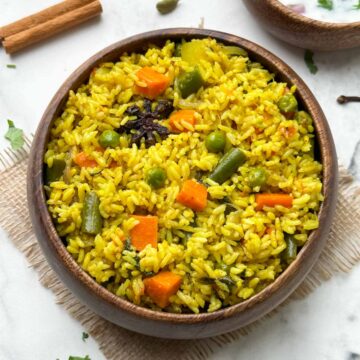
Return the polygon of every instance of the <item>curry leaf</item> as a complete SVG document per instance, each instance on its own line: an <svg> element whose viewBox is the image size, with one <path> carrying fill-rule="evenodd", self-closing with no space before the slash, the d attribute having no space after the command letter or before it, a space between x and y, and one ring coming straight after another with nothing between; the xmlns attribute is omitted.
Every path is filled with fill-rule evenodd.
<svg viewBox="0 0 360 360"><path fill-rule="evenodd" d="M24 145L23 130L15 127L14 122L10 120L8 120L7 119L9 128L5 135L5 139L7 139L10 143L13 150L19 150Z"/></svg>
<svg viewBox="0 0 360 360"><path fill-rule="evenodd" d="M304 60L309 70L312 74L316 74L318 70L318 68L315 64L313 58L314 53L310 50L305 50L304 56Z"/></svg>
<svg viewBox="0 0 360 360"><path fill-rule="evenodd" d="M89 338L89 334L85 332L82 332L82 340L85 342L86 339Z"/></svg>

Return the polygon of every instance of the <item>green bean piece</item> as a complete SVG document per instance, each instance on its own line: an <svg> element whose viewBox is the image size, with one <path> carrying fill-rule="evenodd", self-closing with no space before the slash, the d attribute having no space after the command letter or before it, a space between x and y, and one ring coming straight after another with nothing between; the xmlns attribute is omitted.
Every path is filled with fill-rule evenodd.
<svg viewBox="0 0 360 360"><path fill-rule="evenodd" d="M60 179L64 172L66 166L66 162L63 160L55 159L54 158L53 163L51 168L47 166L46 165L45 175L45 179L47 184L49 184Z"/></svg>
<svg viewBox="0 0 360 360"><path fill-rule="evenodd" d="M246 156L243 151L237 148L233 148L224 155L221 159L216 167L210 175L209 178L214 181L220 184L224 183L228 179L231 177L246 160Z"/></svg>
<svg viewBox="0 0 360 360"><path fill-rule="evenodd" d="M214 153L222 152L224 150L226 143L226 134L220 131L214 131L207 136L205 140L205 145L208 151Z"/></svg>
<svg viewBox="0 0 360 360"><path fill-rule="evenodd" d="M174 57L181 57L181 52L182 44L180 43L176 43L175 46L174 53Z"/></svg>
<svg viewBox="0 0 360 360"><path fill-rule="evenodd" d="M162 168L157 167L149 170L147 174L147 182L152 188L157 189L163 187L167 178L166 173Z"/></svg>
<svg viewBox="0 0 360 360"><path fill-rule="evenodd" d="M179 77L177 81L177 85L182 97L185 98L194 93L195 93L203 86L204 82L200 73L199 69L195 67L194 70L185 73L179 76Z"/></svg>
<svg viewBox="0 0 360 360"><path fill-rule="evenodd" d="M297 255L297 246L296 241L293 235L287 234L285 234L286 249L282 251L282 258L285 263L289 264L294 261Z"/></svg>
<svg viewBox="0 0 360 360"><path fill-rule="evenodd" d="M295 114L295 119L299 124L300 125L307 129L307 128L313 124L313 120L311 116L305 111L300 111Z"/></svg>
<svg viewBox="0 0 360 360"><path fill-rule="evenodd" d="M298 104L296 99L294 95L290 94L286 94L279 99L278 104L277 104L281 112L286 113L297 111Z"/></svg>
<svg viewBox="0 0 360 360"><path fill-rule="evenodd" d="M156 5L157 10L163 15L169 13L175 9L177 7L179 0L160 0Z"/></svg>
<svg viewBox="0 0 360 360"><path fill-rule="evenodd" d="M247 51L242 48L235 46L224 46L223 48L223 52L228 56L235 56L248 57L248 55Z"/></svg>
<svg viewBox="0 0 360 360"><path fill-rule="evenodd" d="M260 187L266 184L267 176L267 175L266 171L262 168L255 168L251 170L249 174L249 186L252 188L260 186Z"/></svg>
<svg viewBox="0 0 360 360"><path fill-rule="evenodd" d="M100 146L105 147L103 148L111 147L113 148L119 145L120 139L120 135L116 132L113 130L105 130L100 136L98 141L99 141Z"/></svg>
<svg viewBox="0 0 360 360"><path fill-rule="evenodd" d="M100 213L99 206L100 202L97 195L93 190L85 195L85 197L82 212L82 220L81 231L85 233L95 235L101 232L102 226L103 221Z"/></svg>

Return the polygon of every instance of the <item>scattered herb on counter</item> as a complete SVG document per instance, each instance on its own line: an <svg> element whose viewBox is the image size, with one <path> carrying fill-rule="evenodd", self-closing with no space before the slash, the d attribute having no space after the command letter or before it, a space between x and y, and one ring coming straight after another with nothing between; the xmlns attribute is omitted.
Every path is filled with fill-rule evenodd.
<svg viewBox="0 0 360 360"><path fill-rule="evenodd" d="M340 104L345 104L349 102L360 102L360 96L348 96L342 95L337 98L337 102Z"/></svg>
<svg viewBox="0 0 360 360"><path fill-rule="evenodd" d="M156 5L157 10L163 15L172 12L177 7L179 0L160 0Z"/></svg>
<svg viewBox="0 0 360 360"><path fill-rule="evenodd" d="M318 6L324 8L328 10L333 10L333 1L331 0L318 0Z"/></svg>
<svg viewBox="0 0 360 360"><path fill-rule="evenodd" d="M71 356L70 355L68 360L91 360L89 356L87 354L85 357Z"/></svg>
<svg viewBox="0 0 360 360"><path fill-rule="evenodd" d="M314 54L313 53L311 50L305 50L304 56L304 60L311 74L316 74L318 70L318 68L314 62L313 57Z"/></svg>
<svg viewBox="0 0 360 360"><path fill-rule="evenodd" d="M82 332L82 339L85 343L86 339L90 338L89 337L89 334L85 332Z"/></svg>
<svg viewBox="0 0 360 360"><path fill-rule="evenodd" d="M13 150L19 150L24 144L23 131L22 129L16 128L13 121L8 119L7 121L8 123L9 128L5 135L5 139L7 139L10 143Z"/></svg>
<svg viewBox="0 0 360 360"><path fill-rule="evenodd" d="M7 64L6 67L11 69L15 69L16 67L16 65L14 64Z"/></svg>

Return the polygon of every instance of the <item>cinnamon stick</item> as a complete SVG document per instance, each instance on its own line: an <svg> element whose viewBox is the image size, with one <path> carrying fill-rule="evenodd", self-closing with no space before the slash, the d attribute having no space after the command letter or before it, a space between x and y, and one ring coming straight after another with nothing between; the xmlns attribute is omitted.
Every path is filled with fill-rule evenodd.
<svg viewBox="0 0 360 360"><path fill-rule="evenodd" d="M7 37L23 31L55 18L64 14L71 11L86 5L94 1L95 0L66 0L61 3L54 5L36 13L14 22L6 26L0 27L0 38L4 39Z"/></svg>
<svg viewBox="0 0 360 360"><path fill-rule="evenodd" d="M90 19L99 15L102 11L102 7L99 0L68 0L57 5L53 6L38 13L28 17L6 26L0 29L0 37L3 37L3 46L6 52L10 54L14 53L42 40L46 39L56 34L69 29Z"/></svg>

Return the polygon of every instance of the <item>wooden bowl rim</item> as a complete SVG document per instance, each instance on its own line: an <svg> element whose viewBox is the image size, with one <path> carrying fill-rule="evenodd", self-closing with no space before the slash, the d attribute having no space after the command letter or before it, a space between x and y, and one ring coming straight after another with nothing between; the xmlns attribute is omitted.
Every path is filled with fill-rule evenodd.
<svg viewBox="0 0 360 360"><path fill-rule="evenodd" d="M291 68L275 55L255 43L237 36L214 30L187 28L169 28L147 32L132 36L111 45L92 56L72 73L59 89L49 104L39 124L32 147L28 177L28 190L36 189L36 196L30 195L30 199L34 200L34 207L45 225L43 229L47 235L47 243L52 246L57 255L65 267L76 280L80 282L100 300L139 317L177 324L184 323L193 324L202 322L206 323L230 317L255 307L263 308L264 303L294 278L297 270L308 256L313 259L310 268L305 271L304 277L308 273L318 257L313 258L312 252L323 248L325 241L317 242L326 223L326 218L331 216L336 198L336 186L337 160L330 130L325 117L316 99L302 80ZM79 78L87 72L87 78L91 70L109 54L117 49L124 48L141 39L146 40L148 44L158 41L162 42L167 39L196 38L207 38L214 38L226 44L240 46L246 49L250 54L250 58L262 57L272 64L278 73L290 79L298 88L297 93L304 103L305 107L314 118L316 134L321 133L329 140L318 138L323 167L323 187L324 201L321 206L318 216L319 220L319 228L312 232L294 262L269 285L259 293L240 303L211 313L189 314L180 314L161 312L138 306L117 296L98 283L80 267L67 250L57 233L46 205L46 198L43 186L43 158L50 129L60 110L55 110L63 106L68 97L69 91ZM268 311L272 310L278 303L269 307ZM335 174L335 178L331 178L331 173ZM34 188L38 182L41 186ZM292 286L291 292L297 287ZM316 119L313 115L317 112ZM269 71L274 73L273 69Z"/></svg>
<svg viewBox="0 0 360 360"><path fill-rule="evenodd" d="M326 30L332 30L330 29L339 30L352 30L355 28L360 27L360 21L348 22L331 22L323 21L311 18L297 13L282 3L278 0L262 0L268 3L274 10L284 15L291 21L299 22L305 24Z"/></svg>

